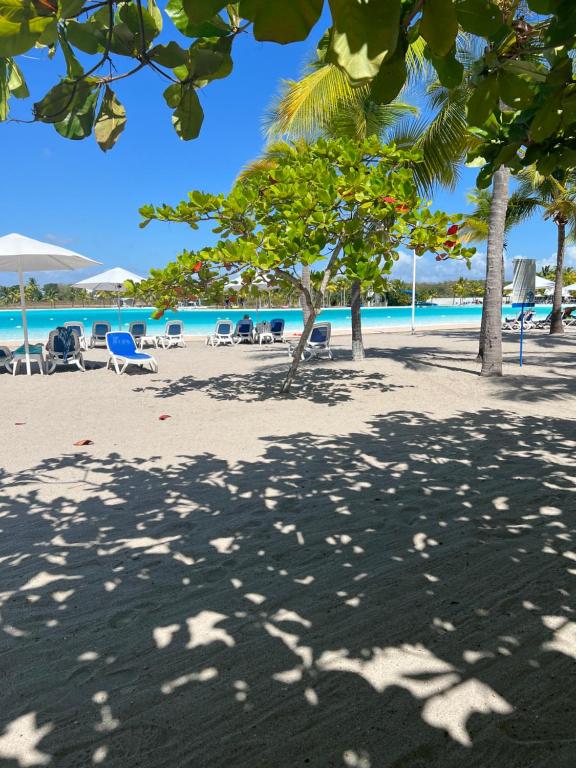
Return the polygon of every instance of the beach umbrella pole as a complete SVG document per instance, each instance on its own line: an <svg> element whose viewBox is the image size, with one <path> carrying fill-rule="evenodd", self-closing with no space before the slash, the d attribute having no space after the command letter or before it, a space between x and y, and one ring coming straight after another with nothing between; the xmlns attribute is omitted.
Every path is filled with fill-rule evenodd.
<svg viewBox="0 0 576 768"><path fill-rule="evenodd" d="M117 296L118 317L118 330L120 331L122 330L121 311L121 304L120 293L118 293Z"/></svg>
<svg viewBox="0 0 576 768"><path fill-rule="evenodd" d="M24 337L25 357L27 375L31 375L31 365L29 347L28 328L27 321L25 296L24 277L21 263L19 263L19 268L18 272L19 276L19 283L20 299L22 314L22 321Z"/></svg>

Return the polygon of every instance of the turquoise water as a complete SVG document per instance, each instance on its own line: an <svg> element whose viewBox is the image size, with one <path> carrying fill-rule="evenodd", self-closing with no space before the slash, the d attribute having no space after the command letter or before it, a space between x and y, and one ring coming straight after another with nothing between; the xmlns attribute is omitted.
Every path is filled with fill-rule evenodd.
<svg viewBox="0 0 576 768"><path fill-rule="evenodd" d="M125 331L132 320L146 320L149 333L154 334L163 330L168 319L179 319L184 323L185 333L192 335L204 335L212 331L217 320L225 317L235 321L248 314L256 321L281 317L285 319L287 332L301 331L302 327L302 314L300 310L275 309L248 310L200 309L167 312L162 320L150 320L152 308L130 308L122 310L122 326ZM118 313L116 308L77 309L45 309L29 310L27 314L30 340L44 341L51 330L67 321L82 321L88 334L94 321L109 321L114 331L118 325ZM433 325L456 326L462 324L480 324L481 306L440 306L420 307L416 309L416 326ZM410 326L411 307L362 308L363 327L368 328L392 326ZM6 310L0 312L0 340L18 340L22 338L22 317L20 311ZM350 308L322 310L321 319L332 322L334 330L350 328ZM550 310L550 306L542 305L536 308L537 316L544 318ZM506 316L514 316L518 311L508 307L503 311Z"/></svg>

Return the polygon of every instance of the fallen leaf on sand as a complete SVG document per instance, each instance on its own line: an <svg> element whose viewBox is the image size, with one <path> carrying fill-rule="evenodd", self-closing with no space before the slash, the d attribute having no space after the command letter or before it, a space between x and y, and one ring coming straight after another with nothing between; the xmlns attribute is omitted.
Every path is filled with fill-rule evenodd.
<svg viewBox="0 0 576 768"><path fill-rule="evenodd" d="M24 425L27 423L25 422L15 422L16 427L17 426Z"/></svg>
<svg viewBox="0 0 576 768"><path fill-rule="evenodd" d="M171 418L171 416L167 414L163 414L159 416L159 420L165 420Z"/></svg>
<svg viewBox="0 0 576 768"><path fill-rule="evenodd" d="M74 444L76 446L81 446L92 445L93 441L89 439L80 439L82 440L75 441Z"/></svg>

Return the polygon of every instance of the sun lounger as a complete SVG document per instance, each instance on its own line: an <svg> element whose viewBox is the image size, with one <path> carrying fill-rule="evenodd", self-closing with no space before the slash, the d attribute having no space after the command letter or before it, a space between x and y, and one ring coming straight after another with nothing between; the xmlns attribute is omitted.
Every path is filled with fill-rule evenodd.
<svg viewBox="0 0 576 768"><path fill-rule="evenodd" d="M332 352L330 347L331 327L331 323L327 322L314 324L313 328L302 354L302 359L307 361L313 358L319 358L326 357L333 360ZM293 357L297 345L289 343L288 348L289 355Z"/></svg>
<svg viewBox="0 0 576 768"><path fill-rule="evenodd" d="M85 371L80 338L75 328L63 326L51 331L46 346L46 364L47 372L51 373L55 370L57 366L63 366L76 365L81 371Z"/></svg>
<svg viewBox="0 0 576 768"><path fill-rule="evenodd" d="M111 327L110 323L103 321L97 321L93 323L89 345L91 349L96 346L106 346L106 335L111 331Z"/></svg>
<svg viewBox="0 0 576 768"><path fill-rule="evenodd" d="M274 342L278 341L283 342L285 341L284 332L285 324L285 320L282 318L277 318L270 321L270 332L274 338Z"/></svg>
<svg viewBox="0 0 576 768"><path fill-rule="evenodd" d="M228 344L232 345L234 342L234 338L233 331L234 327L232 321L227 319L217 320L214 332L207 337L206 341L206 345L215 346Z"/></svg>
<svg viewBox="0 0 576 768"><path fill-rule="evenodd" d="M0 346L0 369L3 368L8 372L11 373L12 357L12 353L9 348L4 346Z"/></svg>
<svg viewBox="0 0 576 768"><path fill-rule="evenodd" d="M245 342L252 343L253 341L253 323L252 319L242 319L237 323L234 335L234 340L236 344Z"/></svg>
<svg viewBox="0 0 576 768"><path fill-rule="evenodd" d="M140 366L149 365L153 373L157 372L158 368L157 363L154 357L148 353L138 352L135 340L131 334L127 332L118 331L106 333L106 343L109 353L109 358L107 364L107 368L112 364L117 374L123 374L129 365L135 365Z"/></svg>
<svg viewBox="0 0 576 768"><path fill-rule="evenodd" d="M78 334L80 345L82 350L87 350L87 344L84 326L82 322L76 321L68 321L63 324L63 327L69 328L75 330Z"/></svg>
<svg viewBox="0 0 576 768"><path fill-rule="evenodd" d="M135 340L137 344L141 346L143 337L144 339L147 335L147 326L145 321L133 321L129 323L129 327L128 332L132 335Z"/></svg>
<svg viewBox="0 0 576 768"><path fill-rule="evenodd" d="M186 343L183 334L183 323L177 319L173 321L167 321L164 334L158 336L158 340L163 348L167 349L173 346L179 346L186 347Z"/></svg>
<svg viewBox="0 0 576 768"><path fill-rule="evenodd" d="M532 328L534 325L533 319L536 313L531 309L527 309L519 312L516 318L505 318L502 328L505 330L520 330L522 322L522 317L524 317L524 321L523 325L525 330Z"/></svg>

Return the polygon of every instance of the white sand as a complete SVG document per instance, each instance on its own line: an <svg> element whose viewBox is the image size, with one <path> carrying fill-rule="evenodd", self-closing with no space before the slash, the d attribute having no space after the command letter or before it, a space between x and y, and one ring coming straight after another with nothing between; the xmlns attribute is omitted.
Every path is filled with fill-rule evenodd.
<svg viewBox="0 0 576 768"><path fill-rule="evenodd" d="M527 364L521 372L515 363L517 337L506 342L506 376L499 381L478 378L473 332L457 331L366 335L371 356L361 365L349 361L347 338L336 338L336 361L306 365L291 399L273 396L288 362L279 347L208 349L196 342L183 350L159 350L160 373L117 376L105 370L58 372L49 378L0 375L2 414L0 525L0 766L159 768L292 768L296 766L376 768L572 768L576 763L575 705L576 621L573 583L576 578L575 333L556 340L534 332L527 341ZM83 437L95 442L84 449L72 445ZM87 359L103 362L104 351L95 351Z"/></svg>

